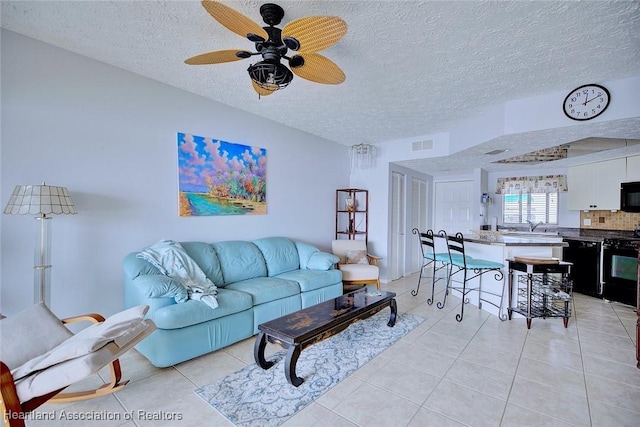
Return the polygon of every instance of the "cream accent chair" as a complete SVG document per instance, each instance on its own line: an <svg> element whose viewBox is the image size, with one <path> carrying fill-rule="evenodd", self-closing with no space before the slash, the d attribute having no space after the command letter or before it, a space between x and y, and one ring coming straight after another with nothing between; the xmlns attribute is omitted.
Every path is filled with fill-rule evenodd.
<svg viewBox="0 0 640 427"><path fill-rule="evenodd" d="M143 318L149 306L137 306L106 318L96 313L60 320L41 302L17 314L0 320L0 335L2 342L0 349L0 384L4 425L24 427L27 414L46 402L65 402L87 399L104 395L120 390L129 381L121 381L121 371L118 358L154 331L156 327L152 321ZM111 381L98 389L68 393L59 393L65 388L96 373L108 365L110 366ZM74 334L64 324L89 320L92 325Z"/></svg>
<svg viewBox="0 0 640 427"><path fill-rule="evenodd" d="M343 278L342 278L344 286L375 284L378 290L380 287L378 260L382 258L367 253L366 241L362 240L350 240L342 239L342 240L332 240L332 253L340 258L338 267L342 272ZM366 260L366 263L352 263L359 260Z"/></svg>

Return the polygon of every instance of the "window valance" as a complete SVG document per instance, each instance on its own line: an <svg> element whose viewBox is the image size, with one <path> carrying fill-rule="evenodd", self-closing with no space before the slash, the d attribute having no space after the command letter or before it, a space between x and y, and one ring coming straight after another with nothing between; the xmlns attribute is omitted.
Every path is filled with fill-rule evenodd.
<svg viewBox="0 0 640 427"><path fill-rule="evenodd" d="M498 178L497 182L496 193L497 194L540 193L563 192L568 190L567 188L565 175L549 175L545 176L512 177Z"/></svg>

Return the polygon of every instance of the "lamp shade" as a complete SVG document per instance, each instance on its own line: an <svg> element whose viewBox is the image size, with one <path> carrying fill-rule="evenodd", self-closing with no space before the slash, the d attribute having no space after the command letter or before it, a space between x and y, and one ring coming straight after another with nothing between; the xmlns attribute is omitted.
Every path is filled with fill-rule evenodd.
<svg viewBox="0 0 640 427"><path fill-rule="evenodd" d="M14 215L17 214L31 214L43 216L51 214L77 214L76 209L70 197L66 187L43 185L17 185L14 190L4 211L4 214Z"/></svg>

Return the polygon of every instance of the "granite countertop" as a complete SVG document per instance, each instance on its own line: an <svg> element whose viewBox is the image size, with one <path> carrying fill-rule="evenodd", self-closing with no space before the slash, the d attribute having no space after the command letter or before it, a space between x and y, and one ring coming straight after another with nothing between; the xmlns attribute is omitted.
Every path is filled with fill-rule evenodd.
<svg viewBox="0 0 640 427"><path fill-rule="evenodd" d="M607 238L632 239L639 239L635 237L633 231L619 230L587 229L557 227L559 228L545 228L545 231L557 232L562 239L596 242L601 242ZM499 231L507 231L510 229L503 229Z"/></svg>
<svg viewBox="0 0 640 427"><path fill-rule="evenodd" d="M465 236L465 242L484 244L488 245L511 246L525 246L532 247L530 246L547 247L564 247L569 245L567 243L562 241L562 237L560 236L554 238L550 237L527 237L503 235L485 236L480 236L474 235L469 237Z"/></svg>
<svg viewBox="0 0 640 427"><path fill-rule="evenodd" d="M564 247L569 245L562 240L573 240L593 242L602 242L608 238L631 239L640 240L640 238L634 236L633 231L615 230L581 229L575 228L558 228L553 230L554 234L557 230L558 236L551 234L544 236L527 236L519 235L517 230L502 230L498 232L479 231L480 234L470 233L464 236L465 241L468 242L490 245L515 246L531 246Z"/></svg>
<svg viewBox="0 0 640 427"><path fill-rule="evenodd" d="M568 240L575 240L597 242L601 242L606 238L635 239L633 231L615 230L578 229L564 229L560 231L561 237Z"/></svg>

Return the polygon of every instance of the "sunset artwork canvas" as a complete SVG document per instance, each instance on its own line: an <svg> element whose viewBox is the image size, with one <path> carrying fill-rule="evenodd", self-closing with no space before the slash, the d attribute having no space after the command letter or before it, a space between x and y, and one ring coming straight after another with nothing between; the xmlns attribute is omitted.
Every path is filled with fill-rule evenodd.
<svg viewBox="0 0 640 427"><path fill-rule="evenodd" d="M182 133L177 133L179 184L179 208L180 216L245 215L266 215L266 149L228 142L215 139Z"/></svg>

